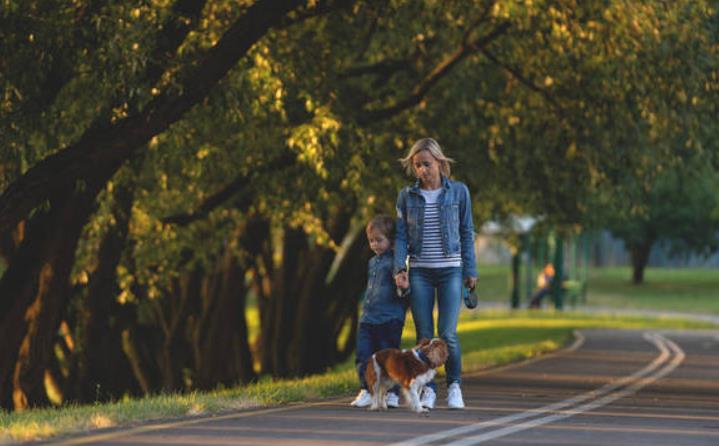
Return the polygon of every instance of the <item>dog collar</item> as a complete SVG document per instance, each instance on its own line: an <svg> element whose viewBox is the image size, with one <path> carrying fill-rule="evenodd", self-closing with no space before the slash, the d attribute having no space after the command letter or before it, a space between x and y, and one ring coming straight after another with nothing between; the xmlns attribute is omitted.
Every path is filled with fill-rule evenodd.
<svg viewBox="0 0 719 446"><path fill-rule="evenodd" d="M420 350L416 349L412 349L412 351L417 359L418 359L428 365L430 365L430 361L428 357Z"/></svg>

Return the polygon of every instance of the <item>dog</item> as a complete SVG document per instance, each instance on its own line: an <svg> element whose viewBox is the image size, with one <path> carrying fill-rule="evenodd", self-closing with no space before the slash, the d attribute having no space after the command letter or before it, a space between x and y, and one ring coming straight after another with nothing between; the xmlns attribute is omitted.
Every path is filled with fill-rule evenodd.
<svg viewBox="0 0 719 446"><path fill-rule="evenodd" d="M365 373L365 377L372 399L370 410L387 410L385 395L388 389L397 384L401 386L404 397L408 404L409 409L418 413L429 411L421 406L419 394L424 385L434 378L437 368L445 363L448 357L448 348L446 342L439 338L421 340L419 344L410 350L402 350L391 348L378 351L369 358Z"/></svg>

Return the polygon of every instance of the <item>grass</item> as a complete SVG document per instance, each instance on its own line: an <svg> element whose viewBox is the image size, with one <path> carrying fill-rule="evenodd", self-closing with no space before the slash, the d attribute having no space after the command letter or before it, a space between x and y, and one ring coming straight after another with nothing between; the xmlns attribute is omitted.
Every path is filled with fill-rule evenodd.
<svg viewBox="0 0 719 446"><path fill-rule="evenodd" d="M645 282L639 286L631 283L631 267L608 267L606 268L589 268L587 305L602 307L633 309L645 309L713 314L719 314L719 269L682 268L647 268L645 274ZM479 270L480 278L478 292L481 301L490 301L509 302L510 266L490 266L480 265Z"/></svg>
<svg viewBox="0 0 719 446"><path fill-rule="evenodd" d="M645 273L645 284L635 285L631 283L631 269L626 268L604 268L590 270L588 285L588 303L592 305L620 308L645 309L719 314L719 269L680 268L648 268Z"/></svg>
<svg viewBox="0 0 719 446"><path fill-rule="evenodd" d="M266 379L254 384L210 392L198 392L181 395L160 395L90 406L70 406L59 409L41 409L15 413L0 412L0 440L33 440L115 426L126 426L149 421L181 417L209 415L249 408L331 397L344 396L348 397L356 391L357 380L351 360L323 374L300 379L286 380ZM528 358L557 349L569 342L575 329L600 327L613 328L701 328L714 327L708 324L671 318L627 317L545 312L469 311L463 310L458 330L463 349L463 366L465 373ZM403 335L404 346L410 346L414 337L414 329L410 316Z"/></svg>
<svg viewBox="0 0 719 446"><path fill-rule="evenodd" d="M480 301L497 301L508 302L510 294L510 283L511 281L509 265L480 265L478 269L479 281L476 289L478 297Z"/></svg>
<svg viewBox="0 0 719 446"><path fill-rule="evenodd" d="M481 302L499 302L509 304L510 300L511 286L511 271L509 265L479 265L478 270L479 279L477 287L477 293L478 297ZM522 268L520 274L521 274L520 287L520 295L522 299L526 299L526 289L527 285L526 280L526 270ZM538 271L535 267L534 272L535 277L530 284L533 289ZM526 302L523 302L523 306L526 306Z"/></svg>

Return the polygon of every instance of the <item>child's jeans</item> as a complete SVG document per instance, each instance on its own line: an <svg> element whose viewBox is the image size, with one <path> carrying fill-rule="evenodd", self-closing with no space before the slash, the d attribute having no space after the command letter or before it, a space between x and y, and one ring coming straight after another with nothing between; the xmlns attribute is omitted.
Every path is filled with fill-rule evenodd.
<svg viewBox="0 0 719 446"><path fill-rule="evenodd" d="M360 323L357 338L356 365L359 377L361 388L368 389L365 377L365 371L368 360L374 352L387 348L399 348L403 325L403 321L397 320L392 320L382 324ZM395 394L399 394L399 386L396 386L389 390Z"/></svg>

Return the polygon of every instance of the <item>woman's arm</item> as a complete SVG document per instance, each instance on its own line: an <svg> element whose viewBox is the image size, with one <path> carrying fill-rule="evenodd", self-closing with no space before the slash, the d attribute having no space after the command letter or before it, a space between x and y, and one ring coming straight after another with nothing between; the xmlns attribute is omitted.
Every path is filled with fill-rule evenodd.
<svg viewBox="0 0 719 446"><path fill-rule="evenodd" d="M404 189L399 192L396 204L397 217L396 224L396 233L394 251L394 263L393 272L395 276L401 271L406 271L406 260L408 252L408 230L406 210L406 192Z"/></svg>
<svg viewBox="0 0 719 446"><path fill-rule="evenodd" d="M477 280L476 259L474 247L474 230L471 205L471 200L467 186L460 182L462 189L461 194L459 227L460 240L462 255L463 275L465 283L469 288L474 288Z"/></svg>

